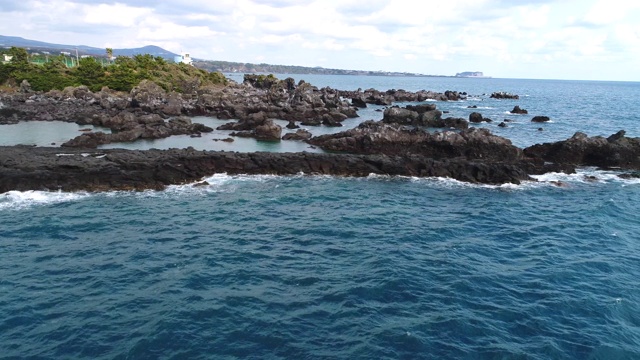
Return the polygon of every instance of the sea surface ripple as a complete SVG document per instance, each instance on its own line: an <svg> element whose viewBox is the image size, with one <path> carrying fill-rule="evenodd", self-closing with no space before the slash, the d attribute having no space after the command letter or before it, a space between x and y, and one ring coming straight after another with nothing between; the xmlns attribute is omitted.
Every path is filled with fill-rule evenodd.
<svg viewBox="0 0 640 360"><path fill-rule="evenodd" d="M562 177L565 188L543 182L497 187L467 185L450 180L374 177L361 179L302 176L283 177L215 175L205 187L177 186L161 192L115 192L98 194L10 193L0 195L0 358L149 359L217 358L290 359L318 358L393 359L640 359L640 252L637 217L640 184L601 173L597 182L585 181L583 175L546 175Z"/></svg>

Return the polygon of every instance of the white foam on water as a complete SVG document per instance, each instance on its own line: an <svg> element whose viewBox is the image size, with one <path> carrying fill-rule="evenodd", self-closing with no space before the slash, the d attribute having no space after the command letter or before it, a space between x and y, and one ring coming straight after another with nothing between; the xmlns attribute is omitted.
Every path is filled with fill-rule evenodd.
<svg viewBox="0 0 640 360"><path fill-rule="evenodd" d="M229 175L226 173L219 173L188 184L176 185L168 185L164 191L146 191L137 194L146 197L157 197L194 194L194 195L210 193L225 192L233 192L237 190L239 183L251 182L256 183L263 183L271 180L297 177L304 176L299 174L291 176L269 175Z"/></svg>
<svg viewBox="0 0 640 360"><path fill-rule="evenodd" d="M0 211L5 210L17 210L34 207L35 206L42 206L51 204L75 201L88 197L91 194L82 192L78 193L61 192L33 191L10 191L0 195Z"/></svg>
<svg viewBox="0 0 640 360"><path fill-rule="evenodd" d="M507 183L498 185L475 183L466 182L451 178L445 177L427 177L423 178L417 177L411 177L410 179L412 182L425 184L429 185L433 185L447 189L481 189L502 190L506 191L519 190L530 188L530 182L523 182L520 184Z"/></svg>
<svg viewBox="0 0 640 360"><path fill-rule="evenodd" d="M474 108L473 107L463 106L456 106L456 108L470 110L491 110L496 108L489 106L478 106Z"/></svg>
<svg viewBox="0 0 640 360"><path fill-rule="evenodd" d="M553 185L570 184L593 184L593 185L609 183L619 183L625 185L635 185L640 184L640 178L625 179L618 176L624 172L608 170L598 170L597 168L589 167L576 169L576 174L554 173L548 173L540 175L532 175L531 177L539 181L540 182L549 183Z"/></svg>
<svg viewBox="0 0 640 360"><path fill-rule="evenodd" d="M82 153L78 154L60 153L56 154L57 157L76 156L88 157L91 156L97 158L102 158L106 156L106 154L99 152L101 153Z"/></svg>
<svg viewBox="0 0 640 360"><path fill-rule="evenodd" d="M381 174L371 173L365 178L367 179L386 180L392 179L393 177L389 175ZM401 178L403 177L399 177L397 178Z"/></svg>
<svg viewBox="0 0 640 360"><path fill-rule="evenodd" d="M584 175L572 174L568 174L555 172L552 172L539 175L531 175L531 177L535 179L539 182L546 183L569 182L573 183L580 182L585 182Z"/></svg>
<svg viewBox="0 0 640 360"><path fill-rule="evenodd" d="M395 176L372 173L365 177L358 177L323 175L308 175L302 172L294 175L230 175L223 173L213 175L192 183L180 185L169 185L164 191L147 190L139 192L131 191L114 191L106 193L107 196L132 196L150 198L180 197L184 195L198 195L223 192L235 192L241 183L263 183L275 180L274 188L281 186L277 181L303 178L321 181L334 181L338 180L357 181L373 181L382 182L405 181L448 189L486 189L504 191L520 191L537 189L549 187L569 188L577 184L590 184L594 185L613 182L618 182L624 184L640 184L640 179L623 179L618 177L619 172L597 170L593 168L578 169L577 174L551 173L531 176L535 181L523 181L519 184L507 183L498 185L471 183L444 177L427 177Z"/></svg>

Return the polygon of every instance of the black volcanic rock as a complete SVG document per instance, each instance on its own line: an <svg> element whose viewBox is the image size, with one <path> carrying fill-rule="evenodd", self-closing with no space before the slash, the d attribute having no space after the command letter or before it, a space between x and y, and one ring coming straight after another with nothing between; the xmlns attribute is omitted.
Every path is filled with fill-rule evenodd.
<svg viewBox="0 0 640 360"><path fill-rule="evenodd" d="M463 129L468 128L468 122L463 119L452 118L442 119L442 112L436 109L435 104L423 104L421 105L409 105L404 108L400 108L396 106L385 109L383 116L382 122L389 124L419 126L435 128L454 128Z"/></svg>
<svg viewBox="0 0 640 360"><path fill-rule="evenodd" d="M493 120L489 118L484 118L480 113L476 112L472 112L469 116L469 122L474 123L478 123L485 122L489 123L493 122Z"/></svg>
<svg viewBox="0 0 640 360"><path fill-rule="evenodd" d="M491 134L488 130L475 128L459 131L448 131L432 133L418 128L408 129L398 125L391 125L380 122L368 121L361 124L356 128L339 133L314 137L308 142L328 151L336 151L363 154L370 154L381 153L389 155L417 154L437 159L461 157L469 159L479 159L497 161L516 161L522 159L522 151L516 147L507 139Z"/></svg>
<svg viewBox="0 0 640 360"><path fill-rule="evenodd" d="M276 124L271 120L265 120L263 124L255 128L255 137L259 140L278 141L280 140L282 132L281 126Z"/></svg>
<svg viewBox="0 0 640 360"><path fill-rule="evenodd" d="M191 149L152 150L140 151L119 149L95 151L83 149L35 148L18 147L0 147L0 193L15 190L21 191L32 190L95 191L161 189L168 185L202 181L202 177L217 173L240 174L264 174L291 175L300 173L345 176L367 176L372 174L451 177L462 181L498 184L509 182L517 183L529 179L527 167L510 163L491 163L480 161L469 161L461 158L437 160L415 154L406 156L296 153L248 153L197 151Z"/></svg>
<svg viewBox="0 0 640 360"><path fill-rule="evenodd" d="M307 130L303 129L299 129L294 133L289 133L285 134L282 138L282 140L293 140L304 141L309 140L312 136L312 134Z"/></svg>
<svg viewBox="0 0 640 360"><path fill-rule="evenodd" d="M446 117L448 118L442 119L437 123L437 126L432 126L430 127L445 128L462 129L466 129L469 127L469 123L467 120L460 118Z"/></svg>
<svg viewBox="0 0 640 360"><path fill-rule="evenodd" d="M538 122L538 123L542 122L546 122L550 121L550 118L547 116L534 116L531 120L531 122Z"/></svg>
<svg viewBox="0 0 640 360"><path fill-rule="evenodd" d="M165 138L174 135L199 135L204 132L210 132L214 129L199 123L192 123L190 118L184 116L171 119L166 123L158 114L137 116L133 113L129 112L123 112L111 118L96 118L97 125L104 126L111 128L113 132L109 134L101 132L89 133L85 133L66 142L61 145L63 147L70 147L93 148L104 144L126 142L131 142L140 139L154 139Z"/></svg>
<svg viewBox="0 0 640 360"><path fill-rule="evenodd" d="M483 121L483 117L480 113L476 112L472 112L469 116L469 122L476 123L480 123Z"/></svg>
<svg viewBox="0 0 640 360"><path fill-rule="evenodd" d="M490 98L501 99L519 99L519 95L507 93L505 92L495 92L490 95Z"/></svg>
<svg viewBox="0 0 640 360"><path fill-rule="evenodd" d="M404 125L416 125L418 121L420 114L416 111L411 110L407 108L400 108L395 106L386 109L383 114L383 123L392 123Z"/></svg>
<svg viewBox="0 0 640 360"><path fill-rule="evenodd" d="M367 106L367 104L363 97L353 97L351 101L352 105L359 108L366 108Z"/></svg>
<svg viewBox="0 0 640 360"><path fill-rule="evenodd" d="M640 138L627 138L623 130L606 138L600 136L590 137L581 132L577 132L570 138L566 140L552 143L537 144L524 149L525 155L534 158L539 158L545 161L549 162L579 166L595 166L605 168L616 167L626 169L640 169Z"/></svg>
<svg viewBox="0 0 640 360"><path fill-rule="evenodd" d="M517 104L510 112L510 113L515 114L528 114L528 111L519 107Z"/></svg>

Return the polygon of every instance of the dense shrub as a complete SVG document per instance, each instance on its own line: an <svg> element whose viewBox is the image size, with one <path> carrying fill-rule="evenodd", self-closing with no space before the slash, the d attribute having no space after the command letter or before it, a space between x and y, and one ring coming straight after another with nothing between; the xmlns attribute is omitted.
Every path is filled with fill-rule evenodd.
<svg viewBox="0 0 640 360"><path fill-rule="evenodd" d="M169 64L162 58L149 55L136 55L132 58L126 57L117 57L113 63L106 66L90 57L81 59L77 67L68 68L63 57L52 58L49 62L42 65L29 63L27 50L12 47L8 52L14 56L11 62L0 66L0 84L11 82L18 84L25 80L29 81L33 89L37 91L47 91L53 89L62 89L67 86L73 86L86 85L91 91L98 91L104 86L120 91L129 91L141 81L147 79L155 82L167 91L173 91L193 93L201 86L227 84L227 79L220 73L212 73L184 64Z"/></svg>

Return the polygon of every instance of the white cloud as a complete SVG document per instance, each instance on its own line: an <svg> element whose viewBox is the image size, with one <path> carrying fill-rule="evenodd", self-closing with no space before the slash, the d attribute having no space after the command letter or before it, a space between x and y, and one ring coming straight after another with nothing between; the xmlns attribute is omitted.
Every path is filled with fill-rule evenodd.
<svg viewBox="0 0 640 360"><path fill-rule="evenodd" d="M152 17L147 18L138 25L137 34L137 38L152 41L175 40L195 38L212 38L220 34L204 26L186 26L164 21L158 18Z"/></svg>
<svg viewBox="0 0 640 360"><path fill-rule="evenodd" d="M622 20L629 16L629 13L634 10L640 9L640 4L636 1L615 1L615 4L610 0L598 0L591 8L584 18L584 22L590 24L603 26L604 25L609 25Z"/></svg>
<svg viewBox="0 0 640 360"><path fill-rule="evenodd" d="M544 78L566 77L566 73L554 73L554 68L569 69L591 63L601 64L603 77L607 76L607 68L632 61L640 55L640 27L635 19L640 18L640 3L596 0L527 0L517 1L497 0L418 2L406 0L220 0L213 2L206 0L152 2L148 0L127 0L96 2L88 0L24 0L21 6L0 7L0 34L16 36L58 43L84 44L102 47L107 44L115 48L157 44L175 52L187 48L195 57L247 62L260 58L261 62L333 67L353 69L403 71L436 74L454 74L469 67L492 76L526 76L528 71L546 71ZM635 78L640 79L640 70L633 68Z"/></svg>
<svg viewBox="0 0 640 360"><path fill-rule="evenodd" d="M124 27L132 27L138 24L139 20L152 13L152 9L146 8L133 7L118 3L111 5L106 4L92 5L86 5L82 8L84 22L97 25L101 24ZM75 17L68 20L72 21L77 21Z"/></svg>

